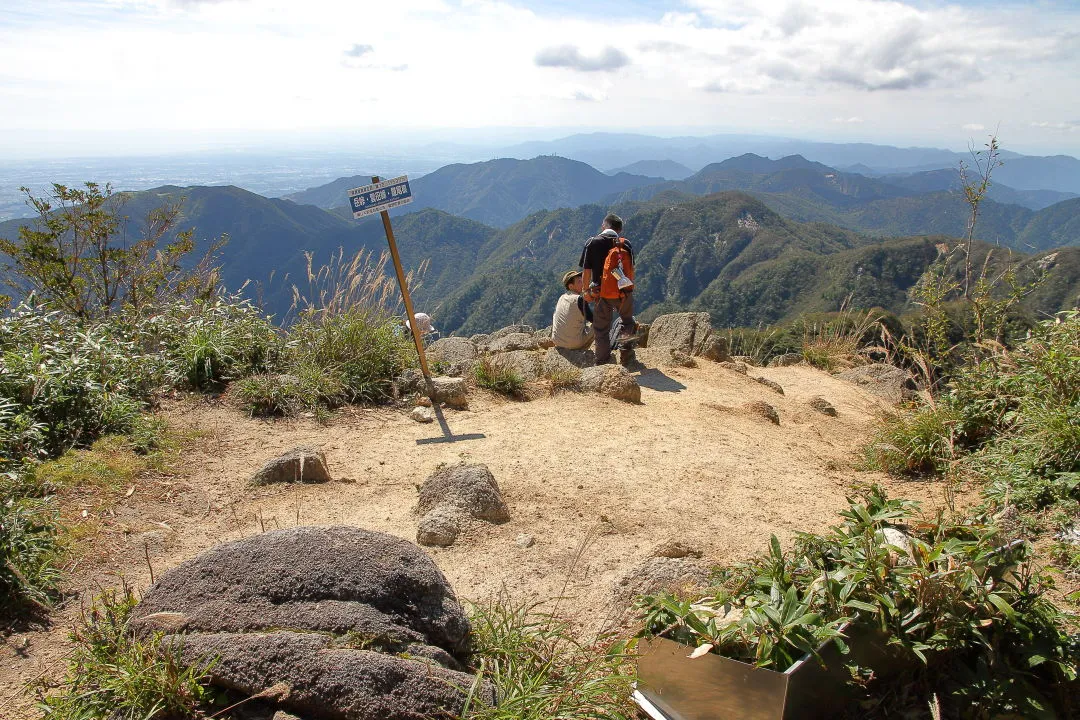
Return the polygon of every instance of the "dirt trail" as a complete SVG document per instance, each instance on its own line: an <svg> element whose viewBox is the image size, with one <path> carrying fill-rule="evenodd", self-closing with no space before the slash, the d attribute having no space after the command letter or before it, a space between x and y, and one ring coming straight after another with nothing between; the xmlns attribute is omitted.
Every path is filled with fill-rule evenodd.
<svg viewBox="0 0 1080 720"><path fill-rule="evenodd" d="M248 418L224 403L191 402L167 409L172 425L200 430L202 437L183 457L178 477L144 482L102 520L103 529L73 575L72 586L87 603L98 587L116 585L120 576L141 590L149 584L148 556L156 575L218 543L279 527L346 523L415 540L417 487L440 463L479 462L489 465L512 512L509 523L478 527L449 548L428 550L463 599L481 601L504 590L516 598L546 599L567 593L563 608L592 623L619 610L613 602L612 581L645 559L661 541L674 537L701 547L708 561L724 564L764 550L771 533L787 543L796 531L821 531L835 522L853 483L882 482L894 494L938 505L943 501L938 486L892 482L880 475L854 471L852 462L882 409L880 403L861 388L803 366L750 370L783 386L783 396L740 374L703 361L697 369L648 369L641 372L642 404L634 406L597 396L566 393L519 403L484 393L473 394L469 412L445 411L453 434L482 433L483 439L418 445L417 440L440 437L439 425L417 425L400 409L345 409L325 427L312 421L268 421ZM7 637L0 646L0 717L33 717L27 702L4 708L2 703L38 674L53 675L67 650L66 628L78 617L78 598L58 613L51 629L34 629ZM265 460L304 442L323 445L335 483L254 488L246 480ZM750 400L763 400L778 409L780 426L733 409ZM839 411L834 419L811 410L806 401L820 394ZM520 532L535 535L535 545L523 549L514 542Z"/></svg>

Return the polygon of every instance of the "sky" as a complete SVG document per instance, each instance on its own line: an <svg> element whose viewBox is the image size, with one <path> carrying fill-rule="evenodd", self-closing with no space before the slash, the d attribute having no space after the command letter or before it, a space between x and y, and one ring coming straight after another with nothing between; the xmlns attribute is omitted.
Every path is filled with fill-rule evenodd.
<svg viewBox="0 0 1080 720"><path fill-rule="evenodd" d="M1027 153L1080 155L1080 1L974 2L867 0L548 0L0 0L0 156L114 153L195 149L214 143L266 145L332 144L339 139L420 144L448 140L475 142L514 137L554 138L572 131L605 130L662 134L754 133L820 140L942 147L961 150L997 131L1006 149Z"/></svg>

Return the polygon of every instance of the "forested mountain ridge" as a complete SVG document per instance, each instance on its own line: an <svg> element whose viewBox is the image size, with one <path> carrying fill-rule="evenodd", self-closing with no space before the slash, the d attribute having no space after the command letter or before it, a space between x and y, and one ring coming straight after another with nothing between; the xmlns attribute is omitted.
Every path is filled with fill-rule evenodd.
<svg viewBox="0 0 1080 720"><path fill-rule="evenodd" d="M607 175L584 163L557 156L542 156L527 160L506 158L477 163L449 165L411 181L414 201L404 209L404 213L432 207L496 227L505 227L538 210L572 207L598 201L605 196L658 182L663 178L620 173ZM316 204L326 209L347 205L345 190L370 183L370 175L336 180L329 184L287 196L295 202Z"/></svg>

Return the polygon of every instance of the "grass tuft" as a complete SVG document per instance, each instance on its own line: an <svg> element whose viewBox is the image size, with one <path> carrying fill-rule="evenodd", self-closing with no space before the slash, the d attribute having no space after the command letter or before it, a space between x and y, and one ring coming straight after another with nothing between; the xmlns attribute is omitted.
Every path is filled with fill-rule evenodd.
<svg viewBox="0 0 1080 720"><path fill-rule="evenodd" d="M68 665L68 673L58 692L42 699L41 708L46 720L180 720L205 718L214 696L208 686L208 675L211 665L194 668L181 663L178 647L163 645L161 633L139 638L130 627L130 619L137 601L129 587L120 591L106 591L70 636L75 648Z"/></svg>
<svg viewBox="0 0 1080 720"><path fill-rule="evenodd" d="M489 356L485 356L480 358L474 367L474 376L479 387L512 397L522 397L525 387L525 381L512 366L499 359Z"/></svg>
<svg viewBox="0 0 1080 720"><path fill-rule="evenodd" d="M589 720L631 720L638 717L637 707L631 699L634 664L624 645L605 635L585 641L578 638L566 622L539 611L536 605L514 604L504 596L491 603L474 607L472 615L475 657L480 659L475 691L483 681L493 683L499 704L492 708L470 699L462 718L466 720Z"/></svg>

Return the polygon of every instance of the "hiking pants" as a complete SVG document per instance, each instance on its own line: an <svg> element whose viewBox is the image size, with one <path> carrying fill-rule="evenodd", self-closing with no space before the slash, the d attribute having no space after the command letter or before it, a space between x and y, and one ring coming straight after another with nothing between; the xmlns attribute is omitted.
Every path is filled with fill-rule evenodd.
<svg viewBox="0 0 1080 720"><path fill-rule="evenodd" d="M632 293L628 292L619 299L609 299L601 298L596 301L594 308L595 352L597 365L610 361L612 342L610 332L613 319L616 314L620 317L624 327L634 328L633 313L633 302Z"/></svg>

